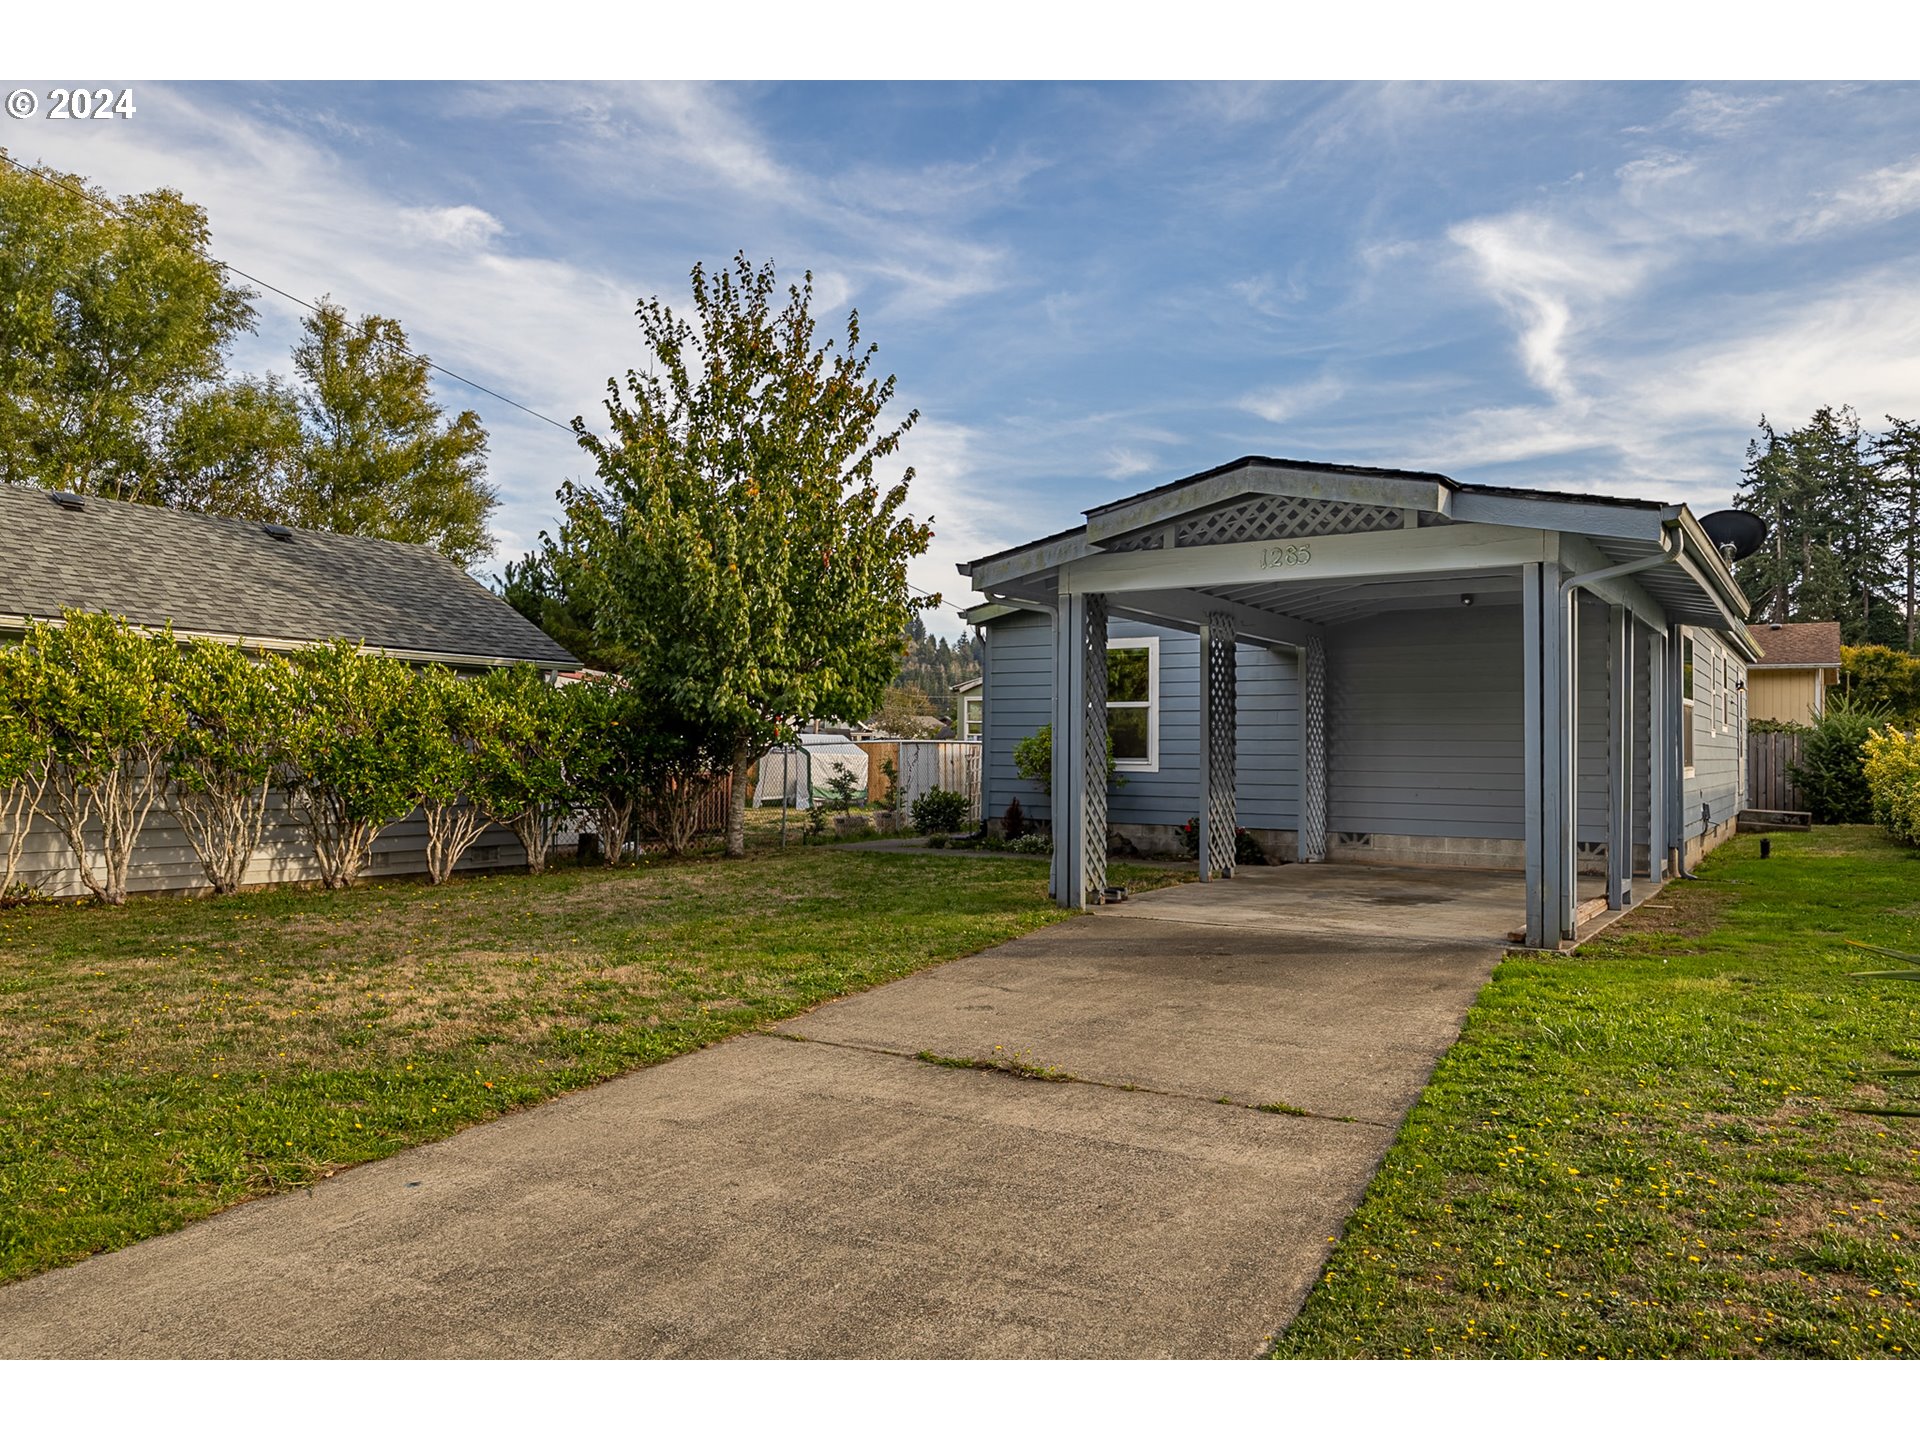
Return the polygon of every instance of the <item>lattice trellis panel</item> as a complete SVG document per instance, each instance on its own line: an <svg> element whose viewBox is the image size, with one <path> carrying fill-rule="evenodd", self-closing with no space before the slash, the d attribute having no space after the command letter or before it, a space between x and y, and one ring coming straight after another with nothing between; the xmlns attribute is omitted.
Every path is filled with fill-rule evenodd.
<svg viewBox="0 0 1920 1440"><path fill-rule="evenodd" d="M1107 633L1108 629L1108 603L1104 593L1085 596L1085 618L1082 645L1086 702L1084 711L1085 761L1081 787L1085 809L1083 871L1083 894L1095 904L1103 902L1107 883L1108 811Z"/></svg>
<svg viewBox="0 0 1920 1440"><path fill-rule="evenodd" d="M1102 548L1111 553L1133 552L1159 550L1165 547L1165 530L1162 528L1134 535L1106 544Z"/></svg>
<svg viewBox="0 0 1920 1440"><path fill-rule="evenodd" d="M1233 872L1236 852L1236 746L1237 694L1235 630L1231 614L1214 612L1208 615L1206 682L1206 776L1207 840L1206 875L1230 876Z"/></svg>
<svg viewBox="0 0 1920 1440"><path fill-rule="evenodd" d="M1325 860L1327 851L1328 816L1327 797L1327 685L1324 641L1313 635L1307 639L1303 657L1302 696L1302 778L1297 849L1298 859L1304 862Z"/></svg>
<svg viewBox="0 0 1920 1440"><path fill-rule="evenodd" d="M1262 496L1242 504L1183 521L1176 529L1175 546L1186 547L1402 529L1403 512L1397 507L1348 503L1302 497Z"/></svg>

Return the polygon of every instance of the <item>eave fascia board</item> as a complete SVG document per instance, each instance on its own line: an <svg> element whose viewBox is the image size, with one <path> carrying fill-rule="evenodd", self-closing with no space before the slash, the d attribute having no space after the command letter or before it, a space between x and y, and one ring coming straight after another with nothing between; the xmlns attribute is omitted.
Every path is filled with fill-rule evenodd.
<svg viewBox="0 0 1920 1440"><path fill-rule="evenodd" d="M994 591L1009 583L1052 570L1095 552L1081 530L1052 541L1044 542L996 559L973 562L963 569L977 592L986 593Z"/></svg>
<svg viewBox="0 0 1920 1440"><path fill-rule="evenodd" d="M1463 492L1453 497L1452 519L1612 539L1639 540L1658 545L1663 524L1671 517L1669 509L1585 502L1574 499L1548 499L1518 495Z"/></svg>
<svg viewBox="0 0 1920 1440"><path fill-rule="evenodd" d="M1095 547L1130 533L1173 523L1193 513L1213 509L1250 496L1285 496L1449 514L1456 499L1452 488L1438 480L1314 472L1267 465L1253 465L1202 478L1176 490L1110 508L1089 511L1085 539Z"/></svg>

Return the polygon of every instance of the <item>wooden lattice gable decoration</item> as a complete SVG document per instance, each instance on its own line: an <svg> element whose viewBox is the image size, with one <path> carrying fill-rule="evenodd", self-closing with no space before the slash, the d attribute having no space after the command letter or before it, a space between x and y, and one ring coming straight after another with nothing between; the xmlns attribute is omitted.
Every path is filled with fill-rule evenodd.
<svg viewBox="0 0 1920 1440"><path fill-rule="evenodd" d="M1111 554L1251 542L1265 542L1409 529L1444 518L1449 502L1447 483L1425 477L1307 472L1276 466L1247 466L1207 476L1089 513L1087 539L1092 547Z"/></svg>
<svg viewBox="0 0 1920 1440"><path fill-rule="evenodd" d="M1175 527L1175 545L1180 548L1251 541L1272 541L1400 529L1406 512L1397 507L1348 503L1306 497L1258 496L1243 503L1187 519Z"/></svg>

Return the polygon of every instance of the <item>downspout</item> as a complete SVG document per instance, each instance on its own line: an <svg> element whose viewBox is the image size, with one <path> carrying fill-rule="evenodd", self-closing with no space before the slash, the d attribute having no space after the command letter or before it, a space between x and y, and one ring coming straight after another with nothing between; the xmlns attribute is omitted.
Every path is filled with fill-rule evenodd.
<svg viewBox="0 0 1920 1440"><path fill-rule="evenodd" d="M1578 835L1578 662L1574 591L1605 581L1624 577L1680 560L1686 546L1678 520L1663 522L1658 553L1595 570L1569 575L1560 582L1558 604L1562 654L1565 658L1565 679L1563 684L1564 752L1559 772L1565 802L1561 809L1569 843L1563 847L1562 914L1556 919L1564 938L1571 938L1572 918L1577 913Z"/></svg>

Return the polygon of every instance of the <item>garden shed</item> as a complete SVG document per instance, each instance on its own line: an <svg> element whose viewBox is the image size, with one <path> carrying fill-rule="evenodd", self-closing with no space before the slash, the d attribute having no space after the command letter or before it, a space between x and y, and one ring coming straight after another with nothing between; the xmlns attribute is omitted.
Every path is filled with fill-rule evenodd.
<svg viewBox="0 0 1920 1440"><path fill-rule="evenodd" d="M180 639L202 637L272 651L290 651L342 637L412 663L440 663L466 673L528 662L553 675L579 667L575 658L458 566L426 546L307 530L0 484L0 645L18 637L28 620L57 621L64 609L107 612L156 630L170 623ZM128 880L134 891L200 891L207 887L199 862L172 819L156 807L141 834ZM52 896L83 894L65 840L42 819L30 831L23 881ZM315 879L305 840L283 816L274 824L248 870L248 884ZM370 871L375 875L425 873L425 821L418 813L388 828L375 844ZM525 854L509 831L492 826L460 862L462 870L524 866Z"/></svg>
<svg viewBox="0 0 1920 1440"><path fill-rule="evenodd" d="M1076 908L1104 898L1108 847L1117 833L1142 850L1173 850L1180 826L1196 821L1202 879L1233 873L1236 830L1247 829L1274 858L1509 869L1524 877L1526 938L1541 945L1573 938L1589 891L1600 909L1632 905L1636 878L1658 883L1730 834L1742 803L1745 667L1757 657L1727 551L1688 506L1641 499L1464 484L1435 473L1250 457L1085 511L1083 524L961 566L983 601L968 614L986 636L984 806L995 817L1014 799L1054 831L1054 898ZM1051 793L1015 768L1015 744L1052 725Z"/></svg>

